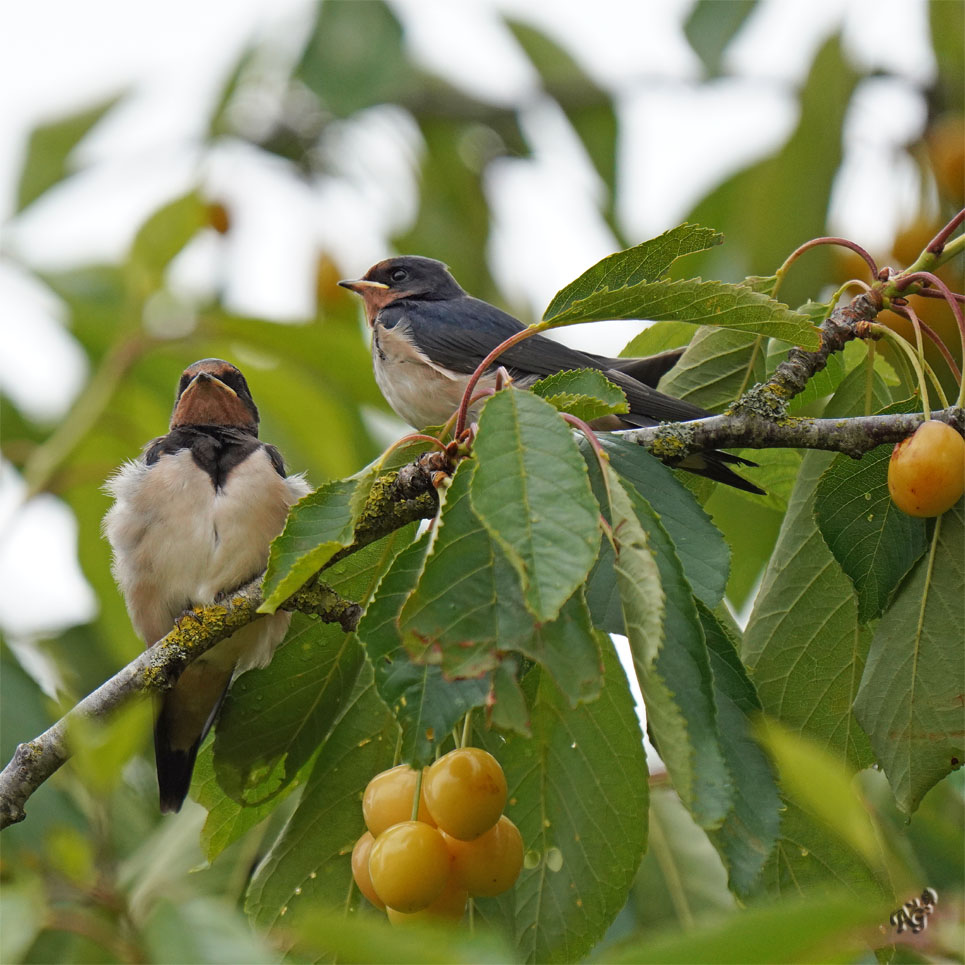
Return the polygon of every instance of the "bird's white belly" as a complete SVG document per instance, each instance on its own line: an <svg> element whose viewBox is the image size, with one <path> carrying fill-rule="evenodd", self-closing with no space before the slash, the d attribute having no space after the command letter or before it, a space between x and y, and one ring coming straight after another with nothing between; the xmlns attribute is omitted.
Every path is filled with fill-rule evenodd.
<svg viewBox="0 0 965 965"><path fill-rule="evenodd" d="M469 379L468 375L445 371L431 364L406 337L404 325L400 324L389 330L377 326L372 345L374 374L378 385L389 405L405 422L417 429L444 424L458 409ZM477 385L476 392L494 385L494 376L486 376ZM476 404L470 414L475 415L480 407Z"/></svg>
<svg viewBox="0 0 965 965"><path fill-rule="evenodd" d="M289 506L309 489L300 477L281 478L274 469L266 452L261 448L231 470L223 488L216 491L208 474L195 464L189 449L162 456L153 466L129 462L107 485L117 500L105 519L104 530L114 550L114 573L124 595L134 626L148 645L167 633L179 615L189 606L213 603L219 593L232 590L258 574L265 567L270 541L282 530Z"/></svg>

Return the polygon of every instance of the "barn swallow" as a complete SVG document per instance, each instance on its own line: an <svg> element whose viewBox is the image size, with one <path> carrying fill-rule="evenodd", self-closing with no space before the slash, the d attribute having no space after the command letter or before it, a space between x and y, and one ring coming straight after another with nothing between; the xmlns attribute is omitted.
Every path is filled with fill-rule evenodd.
<svg viewBox="0 0 965 965"><path fill-rule="evenodd" d="M393 410L415 429L444 424L458 407L470 375L496 346L525 327L519 320L490 304L467 294L442 262L419 256L401 256L376 263L362 278L338 283L362 296L367 320L372 330L372 354L376 381ZM495 387L497 366L504 366L517 386L526 388L542 378L560 371L588 368L599 370L626 393L630 412L594 423L594 428L605 430L655 425L662 421L688 421L712 414L691 403L663 394L655 388L661 376L678 360L681 349L646 358L616 359L577 351L544 336L534 335L505 351L478 383L478 389ZM733 472L726 464L757 465L726 452L714 451L686 457L677 467L758 495L764 491Z"/></svg>
<svg viewBox="0 0 965 965"><path fill-rule="evenodd" d="M279 450L258 440L259 415L243 374L231 363L206 358L189 366L181 376L168 434L148 442L140 459L126 463L104 486L115 502L104 518L103 530L113 549L113 574L122 592L135 630L148 647L166 635L184 613L194 606L211 604L257 577L265 569L271 540L282 531L290 506L310 490L302 475L287 476ZM215 719L233 675L267 664L287 630L291 615L280 611L243 627L189 665L172 689L160 700L155 727L155 751L161 812L179 811L188 791L198 748Z"/></svg>

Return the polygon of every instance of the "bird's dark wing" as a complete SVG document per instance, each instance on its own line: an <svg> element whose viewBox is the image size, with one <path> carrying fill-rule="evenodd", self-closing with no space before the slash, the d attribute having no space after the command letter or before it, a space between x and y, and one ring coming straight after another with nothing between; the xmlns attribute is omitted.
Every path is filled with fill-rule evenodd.
<svg viewBox="0 0 965 965"><path fill-rule="evenodd" d="M415 346L436 365L463 374L470 374L493 348L525 327L514 317L481 300L467 296L463 298L441 300L403 299L386 308L380 315L380 324L390 328L404 323ZM624 369L632 360L614 360L577 351L542 335L534 335L503 353L497 363L505 366L514 378L523 380L532 376L541 377L567 370L590 368L601 370L627 393L633 424L649 425L659 421L676 421L699 418L709 414L705 409L663 394L625 372L612 367L615 361Z"/></svg>

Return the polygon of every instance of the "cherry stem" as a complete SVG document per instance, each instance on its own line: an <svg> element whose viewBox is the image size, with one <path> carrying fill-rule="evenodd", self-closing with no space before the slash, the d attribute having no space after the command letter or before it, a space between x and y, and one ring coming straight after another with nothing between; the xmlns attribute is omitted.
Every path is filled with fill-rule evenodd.
<svg viewBox="0 0 965 965"><path fill-rule="evenodd" d="M894 343L907 357L917 375L922 398L923 412L927 421L931 417L927 391L926 376L917 354L905 338L886 326L879 323L869 323L868 327L869 331Z"/></svg>
<svg viewBox="0 0 965 965"><path fill-rule="evenodd" d="M411 821L417 821L424 773L424 769L420 767L418 770L416 784L410 818Z"/></svg>
<svg viewBox="0 0 965 965"><path fill-rule="evenodd" d="M455 434L457 438L465 428L468 410L472 402L472 394L479 380L494 360L510 348L522 341L542 331L546 326L542 323L538 323L522 330L505 340L490 352L476 368L466 385L458 412Z"/></svg>
<svg viewBox="0 0 965 965"><path fill-rule="evenodd" d="M804 253L812 248L822 245L835 245L847 248L858 254L868 265L873 279L877 278L879 270L874 258L860 245L847 239L833 236L826 236L813 239L801 245L787 257L776 273L777 281L774 292L775 297L777 289L791 265Z"/></svg>
<svg viewBox="0 0 965 965"><path fill-rule="evenodd" d="M471 729L472 709L470 708L467 712L465 718L461 738L460 747L465 747L468 745L471 734Z"/></svg>
<svg viewBox="0 0 965 965"><path fill-rule="evenodd" d="M950 351L941 338L939 334L918 317L911 305L901 306L892 305L892 311L906 318L914 325L920 326L921 332L930 339L940 352L951 370L958 384L961 384L962 379L961 372Z"/></svg>
<svg viewBox="0 0 965 965"><path fill-rule="evenodd" d="M936 256L942 254L944 250L946 242L954 230L965 221L965 209L962 209L947 223L929 243L926 247L925 251Z"/></svg>

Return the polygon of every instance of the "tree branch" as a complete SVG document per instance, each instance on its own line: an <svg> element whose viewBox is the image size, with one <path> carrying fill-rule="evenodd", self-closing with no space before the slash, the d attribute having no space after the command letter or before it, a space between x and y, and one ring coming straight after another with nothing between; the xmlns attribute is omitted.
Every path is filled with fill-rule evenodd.
<svg viewBox="0 0 965 965"><path fill-rule="evenodd" d="M208 606L196 606L179 620L170 632L85 698L46 731L29 742L20 744L0 776L0 829L24 820L26 800L70 757L69 733L72 723L78 719L104 716L136 696L162 693L171 688L189 664L243 626L260 617L257 610L262 601L261 577L230 594L229 598ZM410 522L434 516L439 505L432 483L433 460L422 459L376 480L357 526L353 543L330 560L326 567ZM282 608L317 615L321 621L339 623L347 633L353 631L363 613L359 604L347 600L317 579L318 573L284 603Z"/></svg>

